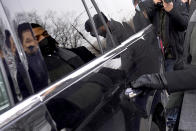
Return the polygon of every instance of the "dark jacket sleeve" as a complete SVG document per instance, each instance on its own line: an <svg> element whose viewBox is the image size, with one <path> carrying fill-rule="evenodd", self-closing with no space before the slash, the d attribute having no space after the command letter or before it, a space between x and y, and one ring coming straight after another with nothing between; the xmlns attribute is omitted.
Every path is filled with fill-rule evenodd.
<svg viewBox="0 0 196 131"><path fill-rule="evenodd" d="M195 67L193 68L187 69L179 71L171 72L166 73L166 77L168 84L167 88L168 92L172 93L173 92L184 91L189 90L196 89L196 69Z"/></svg>
<svg viewBox="0 0 196 131"><path fill-rule="evenodd" d="M174 24L177 28L178 29L182 31L186 30L188 25L189 19L188 9L187 8L185 4L180 2L174 2L173 5L173 9L169 12L167 13L169 14L171 18L174 23Z"/></svg>
<svg viewBox="0 0 196 131"><path fill-rule="evenodd" d="M69 50L73 52L81 58L84 62L85 63L86 63L94 59L95 58L97 57L89 51L86 47L82 46L80 47L68 49L66 50Z"/></svg>

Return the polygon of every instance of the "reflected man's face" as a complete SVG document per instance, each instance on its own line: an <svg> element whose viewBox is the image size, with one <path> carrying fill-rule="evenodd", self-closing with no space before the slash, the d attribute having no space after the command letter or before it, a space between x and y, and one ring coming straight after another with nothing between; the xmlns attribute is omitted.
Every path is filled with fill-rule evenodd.
<svg viewBox="0 0 196 131"><path fill-rule="evenodd" d="M38 49L38 44L37 40L33 39L35 38L33 37L31 32L27 30L28 31L23 32L22 35L23 41L22 42L24 50L27 54L31 54L36 52Z"/></svg>
<svg viewBox="0 0 196 131"><path fill-rule="evenodd" d="M46 30L41 27L35 27L37 28L33 28L33 31L35 36L39 43L39 47L43 56L44 56L54 53L54 52L56 49L56 44L57 44L56 40L51 37L47 32Z"/></svg>
<svg viewBox="0 0 196 131"><path fill-rule="evenodd" d="M38 41L39 42L43 40L45 38L49 36L49 35L46 30L45 30L41 27L37 27L32 29L35 36Z"/></svg>

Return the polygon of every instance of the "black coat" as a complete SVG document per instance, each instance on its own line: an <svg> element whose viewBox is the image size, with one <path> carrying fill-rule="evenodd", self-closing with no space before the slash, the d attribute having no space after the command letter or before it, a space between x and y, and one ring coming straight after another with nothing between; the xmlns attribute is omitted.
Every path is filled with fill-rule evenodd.
<svg viewBox="0 0 196 131"><path fill-rule="evenodd" d="M119 45L123 42L128 38L128 36L125 29L121 23L116 21L112 19L111 20L109 23L109 25L108 25L110 30L113 37L113 39L115 43L115 45L113 44L111 39L110 38L109 34L107 32L106 37L106 46L105 51L109 51L109 50L114 48L115 47Z"/></svg>
<svg viewBox="0 0 196 131"><path fill-rule="evenodd" d="M84 62L85 63L89 62L95 58L97 57L89 51L86 47L82 46L80 47L68 49L66 50L69 50L73 52L81 58Z"/></svg>
<svg viewBox="0 0 196 131"><path fill-rule="evenodd" d="M144 39L136 42L131 46L127 48L127 50L121 54L121 61L122 65L121 67L125 72L128 80L132 81L136 79L140 76L144 74L155 73L161 72L162 70L162 65L163 63L161 62L162 58L162 55L160 50L158 46L158 41L154 32L153 29L152 29L150 33L148 35L144 36Z"/></svg>
<svg viewBox="0 0 196 131"><path fill-rule="evenodd" d="M158 41L155 33L153 29L151 27L151 32L145 36L144 35L144 39L142 39L136 42L131 46L128 47L126 51L124 51L121 55L121 62L122 64L121 69L125 71L126 76L128 80L132 81L136 79L140 76L144 74L155 73L161 72L163 70L162 67L163 62L161 60L163 59L162 56L161 52L158 45ZM131 36L148 26L151 23L144 17L143 13L140 12L136 10L136 13L134 17L133 18L133 28L129 27L128 26L127 24L123 23L124 28L125 27L127 35L130 36Z"/></svg>
<svg viewBox="0 0 196 131"><path fill-rule="evenodd" d="M50 81L53 82L67 75L73 71L74 70L82 66L84 63L80 57L73 52L69 50L61 48L58 48L56 52L50 55L46 56L44 56L44 60L46 64L48 70Z"/></svg>
<svg viewBox="0 0 196 131"><path fill-rule="evenodd" d="M135 33L136 33L148 26L150 24L149 20L147 20L142 12L137 10L136 8L135 12L136 11L134 18L133 16L133 21Z"/></svg>
<svg viewBox="0 0 196 131"><path fill-rule="evenodd" d="M196 66L191 65L192 63L192 58L190 58L195 56L191 56L190 50L191 48L192 50L196 43L194 42L193 46L189 46L191 45L191 40L194 40L194 38L196 35L193 30L196 25L195 26L196 20L196 12L194 12L193 15L190 20L186 35L185 42L184 47L185 45L184 55L185 61L187 65L185 66L186 68L185 69L180 71L170 72L166 73L166 77L168 84L167 89L169 93L180 91L185 91L184 95L183 102L181 110L181 114L180 119L179 126L178 130L196 130L195 126L196 118L195 116L196 112L195 108L196 108L195 104L196 92L194 91L196 88ZM188 91L189 90L190 90L192 91Z"/></svg>
<svg viewBox="0 0 196 131"><path fill-rule="evenodd" d="M194 26L196 26L196 12L194 12L190 20L185 40L184 48L185 48L184 52L185 68L184 70L180 71L178 71L166 73L166 78L168 82L168 91L170 92L183 91L192 89L196 89L196 66L191 65L191 57L192 57L190 53L190 41L192 33Z"/></svg>
<svg viewBox="0 0 196 131"><path fill-rule="evenodd" d="M188 25L189 16L188 13L188 7L187 9L185 4L184 4L179 0L177 0L173 1L173 8L170 12L166 12L162 10L162 9L155 6L152 0L148 0L143 3L142 3L149 18L151 22L154 26L158 36L161 32L164 36L164 38L162 38L163 41L168 44L169 47L171 47L173 56L175 57L177 61L181 60L183 55L183 45L184 41L185 31ZM160 18L161 20L160 12L163 13L165 13L165 17L164 21L163 30L161 29Z"/></svg>

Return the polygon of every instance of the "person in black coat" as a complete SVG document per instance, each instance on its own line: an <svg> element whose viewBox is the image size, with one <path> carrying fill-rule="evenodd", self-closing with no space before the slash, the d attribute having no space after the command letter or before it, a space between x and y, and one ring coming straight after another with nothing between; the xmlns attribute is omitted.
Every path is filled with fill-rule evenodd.
<svg viewBox="0 0 196 131"><path fill-rule="evenodd" d="M153 74L145 74L141 76L136 80L131 82L129 82L129 84L132 88L139 89L156 89L161 90L165 89L170 93L177 92L181 91L192 90L196 89L196 61L196 54L191 52L192 49L196 49L196 45L194 40L196 35L196 24L195 26L196 20L196 11L195 11L192 16L190 20L189 26L187 32L185 40L185 44L184 59L186 64L185 65L185 69L183 70L175 71L171 72L167 72L164 74L157 73Z"/></svg>
<svg viewBox="0 0 196 131"><path fill-rule="evenodd" d="M34 34L37 39L39 47L47 67L49 75L50 81L53 82L61 78L70 73L74 70L80 67L84 64L84 61L75 53L69 50L62 48L60 48L57 46L58 44L56 40L50 36L46 30L38 24L34 23L31 23L32 29Z"/></svg>
<svg viewBox="0 0 196 131"><path fill-rule="evenodd" d="M172 94L166 108L167 112L166 112L168 117L169 116L173 114L173 110L174 108L179 109L179 106L181 106L183 97L180 93L188 90L192 90L196 89L196 80L195 82L196 76L196 52L195 54L196 46L195 42L196 30L196 24L195 26L196 20L196 11L191 18L189 24L187 31L187 32L184 45L185 49L183 55L184 53L184 62L186 63L184 66L184 70L180 70L176 71L163 73L145 74L141 76L137 79L136 80L131 82L131 79L128 83L128 86L135 89L150 90L166 90L169 92L168 93ZM179 113L181 112L176 112Z"/></svg>
<svg viewBox="0 0 196 131"><path fill-rule="evenodd" d="M106 40L106 46L104 50L104 51L108 51L119 45L128 38L128 34L127 34L125 29L121 23L112 19L110 20L101 12L102 15L109 29L113 39L112 41L108 32L107 32L101 19L98 14L95 14L93 17L98 34L100 36L104 37ZM91 24L89 18L85 23L85 30L91 34L91 36L95 37L95 33L94 32Z"/></svg>
<svg viewBox="0 0 196 131"><path fill-rule="evenodd" d="M185 33L186 28L187 28L189 17L187 8L184 8L184 4L179 0L174 0L170 2L167 2L159 0L146 0L148 1L140 2L139 4L143 9L144 7L149 19L154 26L158 37L160 38L160 43L162 43L164 47L165 52L166 64L166 71L176 70L183 69L183 64L182 60L183 52L183 44Z"/></svg>
<svg viewBox="0 0 196 131"><path fill-rule="evenodd" d="M23 23L18 25L18 35L21 42L21 43L26 55L28 68L28 72L30 76L31 81L33 86L34 92L36 93L45 87L48 86L49 79L48 74L47 68L44 61L42 56L39 50L38 42L37 41L33 34L33 32L29 23ZM21 68L19 73L22 73ZM20 66L19 66L20 68L22 67ZM21 65L20 63L19 65ZM21 84L20 86L22 86Z"/></svg>
<svg viewBox="0 0 196 131"><path fill-rule="evenodd" d="M196 80L195 82L196 76L196 67L190 67L189 69L176 71L172 72L168 72L164 74L147 74L143 75L137 79L137 80L130 83L130 86L135 89L156 89L160 90L165 89L170 93L172 93L182 91L192 90L196 89ZM187 77L184 77L185 76Z"/></svg>

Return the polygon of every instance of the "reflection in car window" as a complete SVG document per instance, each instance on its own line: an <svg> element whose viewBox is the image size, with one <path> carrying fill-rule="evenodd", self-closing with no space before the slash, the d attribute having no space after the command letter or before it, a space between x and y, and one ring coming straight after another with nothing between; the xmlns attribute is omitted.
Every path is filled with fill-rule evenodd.
<svg viewBox="0 0 196 131"><path fill-rule="evenodd" d="M66 4L62 6L66 13L60 16L58 12L51 10L47 12L40 10L39 6L49 10L50 0L40 3L44 1L33 0L20 0L27 15L19 8L15 9L17 12L11 12L14 1L8 0L2 0L10 12L9 11L11 19L9 22L15 25L16 33L20 42L16 43L13 39L14 35L9 28L2 29L7 37L8 44L3 43L2 47L9 45L9 51L4 52L5 58L8 59L5 63L5 66L8 67L8 75L17 82L20 91L19 94L17 88L13 88L13 92L15 92L15 100L20 94L24 97L31 95L30 94L27 87L19 84L25 82L23 72L24 72L23 65L18 57L18 56L22 51L17 53L16 45L20 46L24 51L26 62L25 66L30 77L33 87L33 92L37 93L39 91L50 84L70 73L96 57L92 53L99 54L100 52L99 48L96 45L94 35L90 28L91 26L83 8L76 8L79 5L82 7L82 3L76 5L79 1L72 0L66 1ZM81 81L69 88L71 90L75 90L69 92L69 96L66 96L63 92L53 99L47 100L47 107L59 130L65 128L75 129L83 120L88 115L93 112L96 107L102 102L103 98L107 99L110 94L114 94L119 88L115 85L125 83L126 77L123 71L119 70L121 67L121 57L117 56L116 59L109 60L103 65L107 68L102 67ZM106 41L105 51L108 51L118 45L125 41L128 37L136 32L131 26L129 22L131 15L123 16L118 9L116 11L112 10L116 15L110 13L109 9L113 9L114 5L106 10L101 8L106 7L106 4L102 6L98 3L103 13L102 14L109 28L115 42L113 44L104 27L99 17L95 12L91 12L99 35L104 37ZM148 71L151 72L150 68L155 69L153 65L157 65L152 62L145 61L147 58L156 62L158 62L151 55L148 49L152 52L158 48L153 48L147 44L143 44L143 39L137 46L128 51L132 53L130 56L132 61L126 61L125 65L129 65L127 74L130 74L134 76L141 75L145 71L136 69L147 64L145 62L150 64L146 66ZM113 63L119 63L111 69L110 63L113 67ZM140 71L135 73L132 67L136 67L135 71ZM58 3L60 7L63 3ZM116 100L114 100L117 105L119 105ZM145 55L146 51L149 55ZM12 56L9 60L8 56ZM10 62L13 66L9 66ZM91 6L88 6L91 11ZM76 13L71 12L76 10ZM152 39L157 44L156 40ZM15 85L14 81L12 85Z"/></svg>
<svg viewBox="0 0 196 131"><path fill-rule="evenodd" d="M2 45L5 57L5 67L7 67L7 72L9 79L11 87L15 86L12 90L15 97L15 101L20 101L25 98L31 94L36 93L45 87L67 75L76 69L95 58L100 54L100 50L96 44L96 39L84 31L84 23L87 18L87 15L83 6L80 1L69 1L64 5L68 8L63 7L63 12L60 11L58 7L61 7L62 3L56 3L56 8L50 8L51 4L53 7L53 1L46 1L48 5L44 4L41 4L40 1L32 1L30 0L26 1L20 0L16 1L6 0L1 0L4 7L10 27L6 27L4 23L2 31L3 33L5 29L6 36L7 33L8 40L7 41L11 43L9 50L5 50L6 44ZM27 84L25 78L27 78L30 77L30 85ZM44 5L44 8L39 7L40 5ZM74 8L78 5L78 9ZM13 7L13 3L16 5ZM19 38L15 38L16 35ZM11 27L12 33L10 30ZM9 64L12 63L12 66ZM40 10L44 9L44 11ZM25 76L25 72L27 73Z"/></svg>
<svg viewBox="0 0 196 131"><path fill-rule="evenodd" d="M55 2L51 0L49 1L45 0L40 3L40 1L36 0L35 1L29 0L28 1L24 0L18 0L22 6L24 8L20 9L15 9L14 8L15 12L12 16L16 18L17 23L22 23L20 22L26 21L30 23L35 23L40 25L59 43L58 47L69 48L75 48L83 46L87 47L86 48L94 53L100 53L98 46L94 44L96 40L96 39L87 34L84 30L84 23L87 18L87 16L84 8L81 1L73 0L63 1L63 0L56 2ZM6 1L2 2L8 5L9 2ZM24 14L24 10L25 12L27 14Z"/></svg>
<svg viewBox="0 0 196 131"><path fill-rule="evenodd" d="M18 53L15 47L15 44L11 35L9 31L7 30L5 30L5 44L2 45L3 53L4 57L3 58L4 65L9 78L8 78L13 91L13 93L14 91L16 96L15 101L20 101L27 97L28 96L33 92L28 89L28 86L29 88L27 77L24 68L24 66L22 65L18 55Z"/></svg>
<svg viewBox="0 0 196 131"><path fill-rule="evenodd" d="M88 30L85 22L88 21L88 17L81 1L72 0L56 2L52 1L24 0L13 1L9 0L2 0L7 17L12 29L16 29L16 33L21 44L14 43L11 36L9 41L12 43L9 51L5 52L6 55L5 64L9 65L9 58L15 58L12 60L13 66L17 71L12 68L8 67L10 75L13 81L13 85L19 85L21 92L17 87L13 89L17 96L21 97L25 93L25 98L30 94L39 91L45 87L75 70L93 59L100 54L100 50L98 46L95 38L92 34L92 32L88 33L85 29ZM130 36L128 30L132 30L129 23L130 20L133 16L135 11L130 1L127 0L123 3L99 1L98 5L103 13L106 22L113 36L115 43L112 43L110 36L101 30L105 30L103 26L100 26L101 22L98 16L96 16L96 12L90 1L87 2L89 9L93 16L99 35L106 37L105 52L120 44ZM24 67L30 77L33 88L27 84L21 85L19 84L24 82L16 83L19 81L25 81L23 72ZM21 54L16 51L20 49L19 46L24 54L22 61L20 63ZM9 28L5 29L9 33ZM14 57L6 57L9 55ZM108 4L112 3L112 6ZM118 7L113 5L119 5Z"/></svg>
<svg viewBox="0 0 196 131"><path fill-rule="evenodd" d="M69 73L75 69L76 69L82 65L84 64L84 63L80 57L73 52L67 49L61 48L56 45L60 44L51 36L50 36L44 28L38 24L32 23L32 26L35 37L38 38L38 43L42 54L45 62L48 69L50 78L52 82L53 82L58 79L61 78Z"/></svg>
<svg viewBox="0 0 196 131"><path fill-rule="evenodd" d="M115 47L120 44L135 33L136 33L149 25L148 19L147 21L145 15L145 13L136 9L135 5L133 5L132 1L126 0L122 2L120 1L113 1L109 0L107 1L101 0L96 0L96 2L108 27L109 30L102 25L104 25L101 20L98 16L100 16L94 10L90 10L93 15L93 19L95 23L96 28L98 32L98 35L103 37L104 38L102 43L103 43L105 51L107 51ZM95 34L91 28L92 28L90 23L88 19L85 24L86 24L86 31L90 33L93 37ZM113 41L110 36L109 32L110 32L113 38Z"/></svg>
<svg viewBox="0 0 196 131"><path fill-rule="evenodd" d="M110 37L110 35L108 31L107 33L107 29L102 22L100 16L97 14L96 13L93 17L93 19L95 23L96 28L98 32L98 35L104 37L106 41L106 44L105 51L107 51L119 45L124 41L127 39L128 35L125 29L121 23L114 20L113 19L109 20L102 11L101 13L102 15L106 24L107 24L109 30L112 36L113 40ZM90 29L86 28L87 31L90 32L91 35L95 37L94 32L93 30L89 28ZM89 20L87 20L86 23L86 25L90 27L89 22Z"/></svg>
<svg viewBox="0 0 196 131"><path fill-rule="evenodd" d="M11 90L13 94L14 98L14 100L16 103L21 101L27 97L31 94L33 94L32 86L25 68L26 67L22 61L21 58L21 51L20 53L18 52L19 48L18 49L16 38L13 31L9 25L9 24L3 10L2 9L4 8L0 8L1 11L0 16L0 31L1 33L0 38L2 42L0 44L1 49L2 53L2 62L6 72Z"/></svg>
<svg viewBox="0 0 196 131"><path fill-rule="evenodd" d="M101 12L104 20L107 25L108 29L105 27L101 20L101 19L97 13L94 9L90 10L91 14L92 14L96 29L97 29L98 35L102 37L102 44L104 52L105 52L119 45L124 41L130 36L134 34L133 33L130 22L135 12L135 11L131 2L132 1L126 0L122 2L114 1L109 1L111 0L107 1L96 1ZM92 26L89 20L90 19L87 19L85 24L85 28L87 32L89 32L90 35L95 37L95 34L92 28ZM87 3L90 7L92 5L88 3Z"/></svg>
<svg viewBox="0 0 196 131"><path fill-rule="evenodd" d="M82 4L80 1L67 1L62 10L58 10L60 9L63 1L59 2L55 2L55 8L50 8L51 4L53 7L53 1L47 1L47 6L45 3L43 4L37 1L26 1L20 0L20 4L21 4L24 10L16 9L16 12L12 15L15 17L16 23L21 23L22 21L26 21L32 24L34 34L39 44L39 46L45 62L49 71L49 75L51 76L51 70L53 70L51 81L52 82L62 77L84 64L94 59L96 54L100 54L100 51L97 45L94 44L96 39L87 34L84 30L84 23L87 16ZM63 72L62 68L57 70L61 70L62 72L54 73L54 68L57 68L58 66L51 67L51 60L54 63L59 63L51 58L55 56L48 57L52 53L56 52L55 57L60 57L56 59L61 61L61 63L68 63L68 66L74 69L70 69L67 66L67 71ZM42 7L44 11L39 8L40 5L46 5ZM4 0L4 4L8 4L8 2ZM75 6L79 7L76 10ZM25 10L26 15L23 14ZM32 3L29 6L29 2ZM47 62L50 61L50 63Z"/></svg>
<svg viewBox="0 0 196 131"><path fill-rule="evenodd" d="M33 32L29 23L23 23L19 25L18 26L18 35L21 42L27 58L28 66L28 71L31 78L31 79L35 93L39 91L48 85L48 80L49 82L47 69L41 54L39 50L38 42L34 36Z"/></svg>

